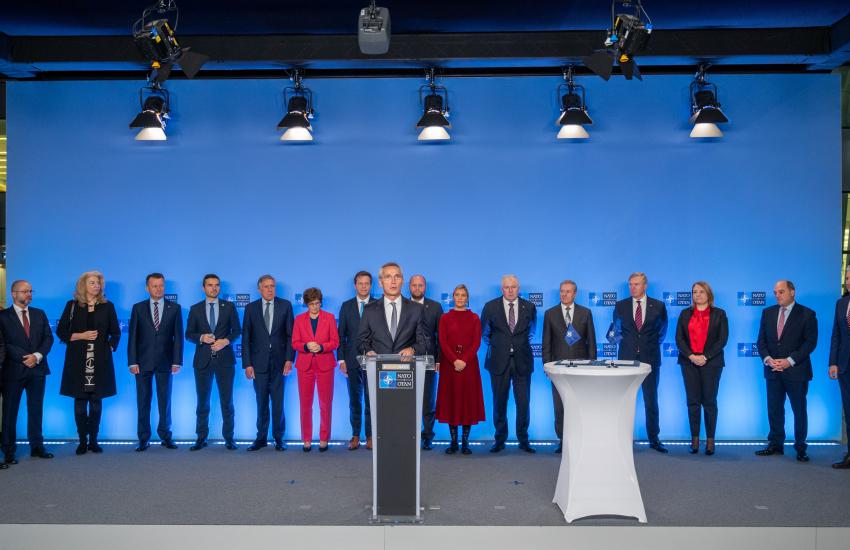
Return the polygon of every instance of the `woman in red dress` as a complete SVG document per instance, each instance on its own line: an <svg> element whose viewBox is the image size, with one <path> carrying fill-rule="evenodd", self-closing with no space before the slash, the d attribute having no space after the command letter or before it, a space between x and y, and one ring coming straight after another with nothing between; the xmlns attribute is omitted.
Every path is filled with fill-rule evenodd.
<svg viewBox="0 0 850 550"><path fill-rule="evenodd" d="M461 284L456 287L453 293L454 308L441 317L438 330L441 353L441 367L436 408L436 420L450 424L451 444L446 450L447 455L458 452L458 425L462 426L462 454L470 454L469 443L470 425L485 421L482 385L477 354L480 346L482 329L479 317L467 308L469 295L466 286Z"/></svg>

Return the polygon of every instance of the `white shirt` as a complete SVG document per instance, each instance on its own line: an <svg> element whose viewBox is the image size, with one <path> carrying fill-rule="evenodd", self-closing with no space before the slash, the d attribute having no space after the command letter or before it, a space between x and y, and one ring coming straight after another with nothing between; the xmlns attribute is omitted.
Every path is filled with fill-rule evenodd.
<svg viewBox="0 0 850 550"><path fill-rule="evenodd" d="M641 323L644 324L645 322L647 310L647 298L645 294L641 299L633 298L632 299L633 313L632 317L634 318L636 314L638 302L640 302L641 306L641 312L642 316L641 319Z"/></svg>
<svg viewBox="0 0 850 550"><path fill-rule="evenodd" d="M162 318L164 309L164 297L157 300L150 298L149 301L149 305L152 321L154 318L154 303L158 303L158 312L160 323L162 322Z"/></svg>
<svg viewBox="0 0 850 550"><path fill-rule="evenodd" d="M384 300L384 304L388 331L389 329L391 333L392 313L393 309L391 304L396 303L396 309L397 329L401 319L402 301L401 296L398 296L394 301L389 299L385 295Z"/></svg>
<svg viewBox="0 0 850 550"><path fill-rule="evenodd" d="M423 298L419 299L419 300L411 298L412 301L416 303L418 303L424 305L424 300L425 302L424 295Z"/></svg>
<svg viewBox="0 0 850 550"><path fill-rule="evenodd" d="M568 311L571 324L574 319L574 315L575 307L574 303L569 305L562 304L561 305L562 313L562 317L566 320L567 313Z"/></svg>
<svg viewBox="0 0 850 550"><path fill-rule="evenodd" d="M217 298L213 300L205 299L205 313L207 320L210 325L211 331L214 333L216 327L210 323L210 304L215 304L214 310L216 314L216 326L218 322L220 314L219 300Z"/></svg>
<svg viewBox="0 0 850 550"><path fill-rule="evenodd" d="M506 321L508 321L508 325L510 326L509 318L510 319L509 313L510 309L510 304L513 303L514 305L513 309L514 311L514 319L518 324L519 310L519 303L518 298L512 302L509 301L503 297L503 303L505 314Z"/></svg>
<svg viewBox="0 0 850 550"><path fill-rule="evenodd" d="M261 317L265 320L265 312L268 303L269 313L269 327L273 327L274 315L274 301L273 299L269 301L261 298L262 302Z"/></svg>
<svg viewBox="0 0 850 550"><path fill-rule="evenodd" d="M21 323L23 328L23 318L22 311L25 309L20 307L16 304L13 304L13 306L18 318ZM38 352L33 353L37 360L36 364L40 364L43 358L42 354ZM32 320L28 309L27 307L27 311L28 319L31 325Z"/></svg>

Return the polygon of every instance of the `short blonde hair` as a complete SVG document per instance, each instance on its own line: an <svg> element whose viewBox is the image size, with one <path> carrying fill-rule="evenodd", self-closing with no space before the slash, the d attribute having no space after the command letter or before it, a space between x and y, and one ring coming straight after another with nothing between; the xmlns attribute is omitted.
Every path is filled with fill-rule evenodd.
<svg viewBox="0 0 850 550"><path fill-rule="evenodd" d="M641 278L645 284L649 282L648 281L646 274L642 272L634 272L628 277L628 281L630 281L633 279L637 278Z"/></svg>
<svg viewBox="0 0 850 550"><path fill-rule="evenodd" d="M74 298L80 306L86 307L88 303L86 285L88 279L95 276L99 281L101 286L100 293L96 299L96 303L99 304L105 303L108 301L105 296L104 292L105 284L104 277L101 272L93 270L85 272L78 278L75 289Z"/></svg>

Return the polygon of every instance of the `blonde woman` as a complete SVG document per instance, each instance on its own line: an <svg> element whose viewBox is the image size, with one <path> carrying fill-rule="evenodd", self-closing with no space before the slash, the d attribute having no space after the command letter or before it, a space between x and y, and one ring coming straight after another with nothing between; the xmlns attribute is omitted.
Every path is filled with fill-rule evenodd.
<svg viewBox="0 0 850 550"><path fill-rule="evenodd" d="M76 454L81 455L89 451L100 454L103 450L97 442L102 408L102 399L117 394L112 354L117 347L120 337L120 329L114 305L104 297L104 276L98 271L89 271L82 274L77 282L73 299L67 303L60 319L56 332L61 341L67 346L60 390L61 395L74 398L75 419L79 438Z"/></svg>

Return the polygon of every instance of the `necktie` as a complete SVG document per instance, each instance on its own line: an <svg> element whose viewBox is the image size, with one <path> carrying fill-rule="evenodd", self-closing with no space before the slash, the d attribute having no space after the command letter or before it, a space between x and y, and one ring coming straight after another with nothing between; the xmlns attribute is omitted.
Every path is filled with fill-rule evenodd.
<svg viewBox="0 0 850 550"><path fill-rule="evenodd" d="M359 301L359 315L361 318L363 313L365 302L366 301Z"/></svg>
<svg viewBox="0 0 850 550"><path fill-rule="evenodd" d="M846 317L848 328L850 328L850 307L848 307L848 309Z"/></svg>
<svg viewBox="0 0 850 550"><path fill-rule="evenodd" d="M516 325L516 320L515 316L514 303L510 301L509 305L508 322L511 333L513 333Z"/></svg>
<svg viewBox="0 0 850 550"><path fill-rule="evenodd" d="M643 324L642 304L641 300L637 300L637 306L635 310L634 319L637 331L641 331Z"/></svg>
<svg viewBox="0 0 850 550"><path fill-rule="evenodd" d="M209 318L210 327L211 331L215 332L216 322L215 303L210 303L209 305L210 309Z"/></svg>
<svg viewBox="0 0 850 550"><path fill-rule="evenodd" d="M397 321L398 323L397 314L397 308L395 302L391 302L390 304L392 307L390 326L391 337L395 340L397 328Z"/></svg>
<svg viewBox="0 0 850 550"><path fill-rule="evenodd" d="M271 303L266 301L264 315L264 319L265 325L270 335L271 332L271 316L270 307Z"/></svg>
<svg viewBox="0 0 850 550"><path fill-rule="evenodd" d="M26 335L27 338L30 338L30 323L28 318L28 314L26 309L25 309L23 310L22 311L22 319L24 331Z"/></svg>
<svg viewBox="0 0 850 550"><path fill-rule="evenodd" d="M570 307L566 308L565 309L565 313L564 318L565 316L565 322L568 327L571 323Z"/></svg>
<svg viewBox="0 0 850 550"><path fill-rule="evenodd" d="M784 307L780 309L780 314L778 322L777 331L777 339L781 339L784 328L786 317L786 308Z"/></svg>
<svg viewBox="0 0 850 550"><path fill-rule="evenodd" d="M158 301L156 301L152 304L154 305L153 318L153 322L155 330L158 331L160 326L160 318L158 305Z"/></svg>

